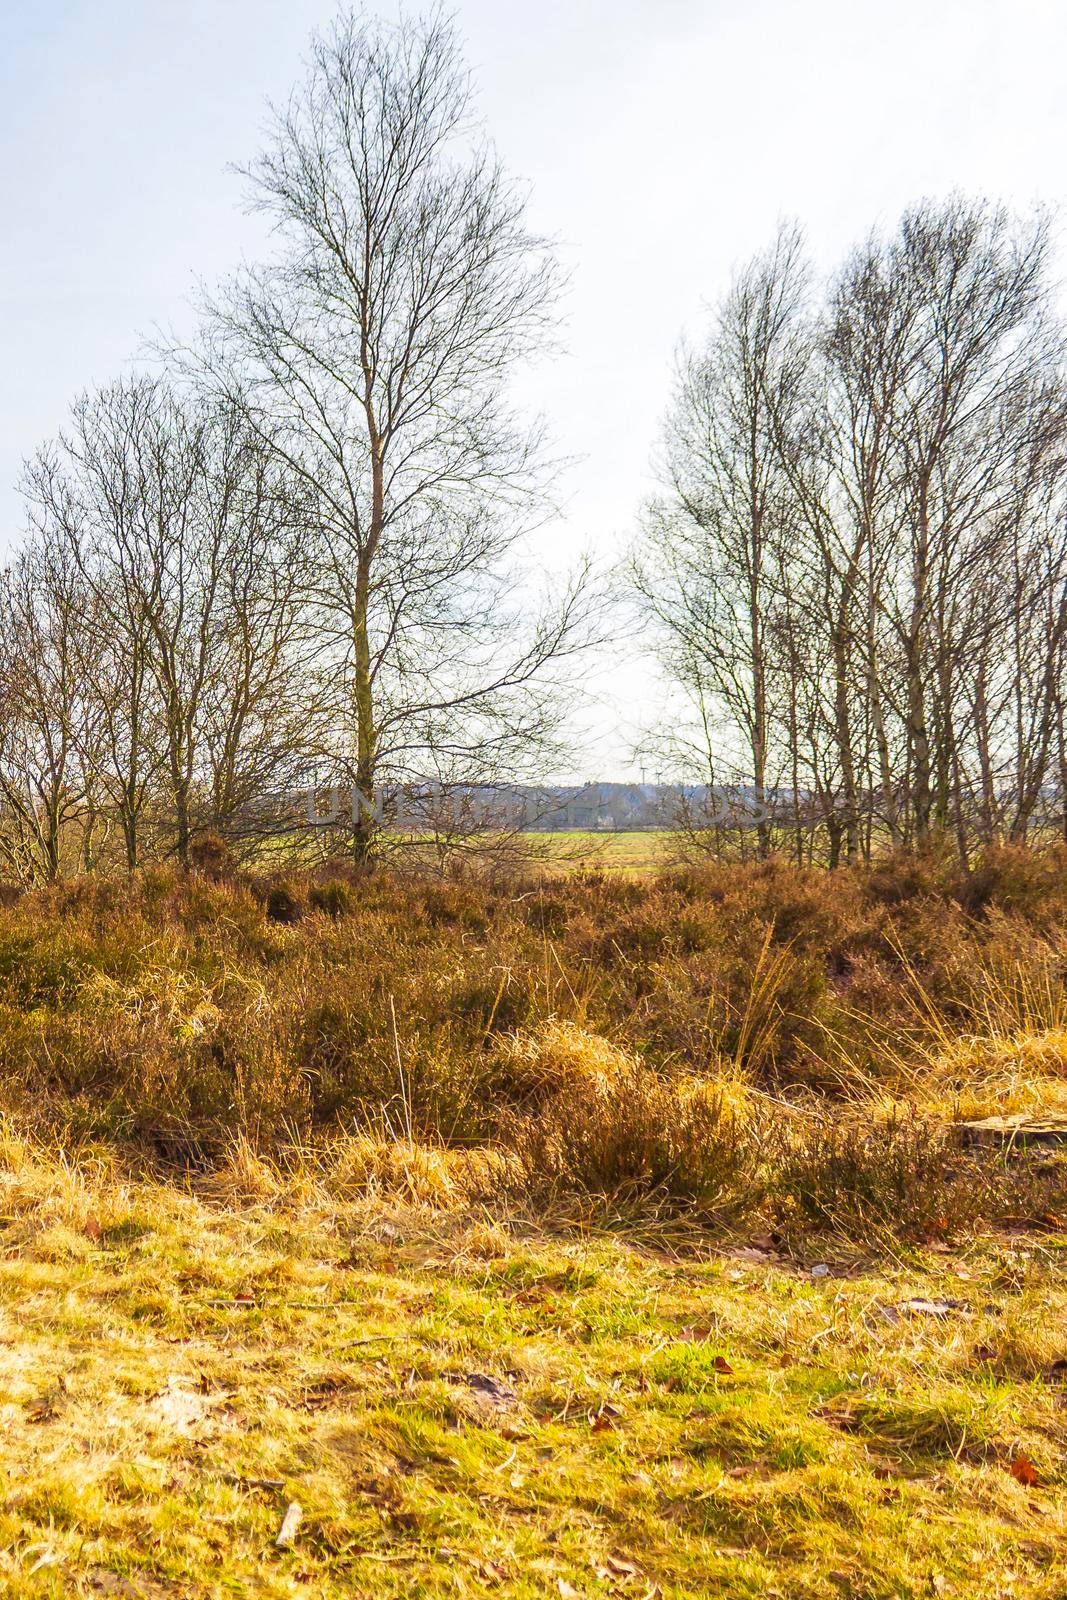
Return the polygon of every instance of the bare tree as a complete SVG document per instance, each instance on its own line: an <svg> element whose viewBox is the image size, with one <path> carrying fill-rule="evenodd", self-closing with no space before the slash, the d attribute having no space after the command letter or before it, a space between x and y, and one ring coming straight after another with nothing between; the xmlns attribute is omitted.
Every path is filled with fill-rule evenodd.
<svg viewBox="0 0 1067 1600"><path fill-rule="evenodd" d="M22 550L4 576L0 604L0 798L3 810L0 849L13 873L30 881L53 880L62 874L65 850L80 839L83 865L91 869L99 798L97 775L100 734L98 709L86 691L87 650L93 635L82 626L91 602L65 544L35 539Z"/></svg>
<svg viewBox="0 0 1067 1600"><path fill-rule="evenodd" d="M910 210L889 240L868 239L831 285L823 311L800 314L782 243L744 273L726 299L709 353L688 365L668 422L669 493L656 505L640 586L668 640L667 665L682 683L699 687L700 721L721 745L744 747L759 790L762 771L788 772L796 830L803 810L825 831L829 864L870 852L876 842L911 845L952 838L966 863L973 840L1022 839L1047 810L1059 746L1067 585L1067 394L1064 334L1048 308L1048 230L1042 217L1022 226L1000 208L956 198ZM779 323L747 314L768 284L786 313Z"/></svg>
<svg viewBox="0 0 1067 1600"><path fill-rule="evenodd" d="M771 776L771 727L780 710L781 663L776 657L774 620L780 609L783 554L794 516L775 436L783 411L792 405L798 355L794 342L807 282L799 233L785 228L770 251L740 274L723 304L707 348L682 352L664 445L665 492L647 508L644 547L633 567L638 589L659 630L665 659L700 711L705 728L722 712L741 740L732 750L729 743L708 763L752 783L757 804L764 805ZM771 837L767 821L758 822L759 851L766 855Z"/></svg>
<svg viewBox="0 0 1067 1600"><path fill-rule="evenodd" d="M550 250L525 225L523 197L478 134L456 34L447 21L402 22L395 28L346 16L313 43L308 79L274 118L269 147L246 171L252 204L276 224L278 252L205 301L202 343L183 359L242 411L253 431L303 483L315 569L309 596L319 617L323 672L335 694L334 737L324 754L366 798L383 782L437 771L472 780L491 762L516 765L555 725L549 669L574 646L583 609L583 574L554 599L539 600L513 567L520 541L544 513L541 438L518 420L507 397L515 369L551 340L558 275ZM360 809L353 828L357 851L369 848L373 819Z"/></svg>
<svg viewBox="0 0 1067 1600"><path fill-rule="evenodd" d="M159 705L152 688L150 622L130 565L116 556L134 544L144 511L144 481L138 458L138 442L151 417L156 392L151 384L120 382L78 399L72 409L71 433L39 451L27 468L24 485L32 522L40 538L65 544L81 575L83 592L93 598L78 622L87 640L87 686L101 717L100 779L121 832L128 871L139 864L144 817L159 777Z"/></svg>
<svg viewBox="0 0 1067 1600"><path fill-rule="evenodd" d="M97 776L121 822L128 868L137 865L147 817L170 836L178 862L187 867L196 828L231 829L263 787L295 779L308 760L311 722L301 643L307 631L299 507L274 457L246 428L242 413L192 395L180 396L158 378L118 382L76 403L71 431L35 459L26 482L40 536L66 552L89 602L68 624L89 648L83 686L96 708L102 736Z"/></svg>

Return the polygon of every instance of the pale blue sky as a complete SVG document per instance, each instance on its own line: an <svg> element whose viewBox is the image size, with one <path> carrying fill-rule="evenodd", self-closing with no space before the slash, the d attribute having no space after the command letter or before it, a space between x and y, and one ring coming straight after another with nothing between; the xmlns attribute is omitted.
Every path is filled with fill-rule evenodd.
<svg viewBox="0 0 1067 1600"><path fill-rule="evenodd" d="M593 542L605 553L622 546L648 483L648 467L678 337L726 285L732 265L763 244L782 215L803 220L817 261L829 262L875 222L889 223L907 202L958 186L1022 205L1065 198L1067 9L1062 0L544 0L534 4L463 0L456 6L491 132L510 167L530 180L535 224L561 238L572 275L566 357L543 365L526 387L565 451L581 458L568 477L568 518L545 538L545 564L561 566L570 550ZM256 245L258 225L239 213L240 183L225 168L255 152L265 98L286 93L311 29L328 21L335 6L319 0L0 0L0 542L16 538L22 514L13 488L21 457L58 426L73 393L120 370L152 323L178 321L195 276L219 276ZM646 695L642 668L612 663L587 769L607 778L630 770L626 746Z"/></svg>

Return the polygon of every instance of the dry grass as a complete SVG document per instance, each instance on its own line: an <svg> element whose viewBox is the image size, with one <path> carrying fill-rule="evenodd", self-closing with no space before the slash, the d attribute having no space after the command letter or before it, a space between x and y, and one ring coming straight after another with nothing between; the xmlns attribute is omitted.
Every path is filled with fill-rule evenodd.
<svg viewBox="0 0 1067 1600"><path fill-rule="evenodd" d="M1061 1208L1063 1172L961 1154L950 1128L958 1115L1062 1108L1065 1097L1067 898L1063 859L1007 852L963 880L935 863L882 863L874 873L827 876L784 866L678 869L637 881L586 872L517 880L326 874L286 880L188 881L156 869L128 885L84 881L22 896L0 909L0 1056L4 1064L2 1102L19 1127L71 1142L117 1140L174 1164L214 1166L235 1146L306 1168L345 1148L350 1190L399 1187L413 1196L508 1194L602 1212L685 1213L706 1225L920 1232L939 1217L964 1230L983 1218Z"/></svg>
<svg viewBox="0 0 1067 1600"><path fill-rule="evenodd" d="M1063 1104L1067 909L1048 863L1007 858L975 885L914 862L832 881L782 867L674 872L641 881L587 874L505 883L370 877L211 884L153 873L131 885L79 884L26 896L0 910L0 1042L7 1116L0 1124L0 1407L6 1438L0 1486L0 1594L14 1596L347 1597L807 1600L1058 1600L1064 1589L1065 1163L962 1150L952 1124L957 1112ZM303 1509L293 1548L274 1544L287 1504Z"/></svg>
<svg viewBox="0 0 1067 1600"><path fill-rule="evenodd" d="M989 1236L955 1252L910 1249L876 1264L852 1251L790 1256L767 1240L718 1254L679 1224L622 1235L570 1235L498 1207L492 1218L456 1203L446 1158L357 1141L283 1171L243 1144L193 1185L152 1182L106 1150L63 1160L6 1132L0 1153L3 1230L0 1404L5 1434L0 1511L0 1595L27 1596L470 1597L610 1596L806 1600L846 1596L1056 1600L1067 1546L1063 1507L1064 1238L1055 1234ZM284 1509L296 1499L303 1515L292 1550L274 1546Z"/></svg>

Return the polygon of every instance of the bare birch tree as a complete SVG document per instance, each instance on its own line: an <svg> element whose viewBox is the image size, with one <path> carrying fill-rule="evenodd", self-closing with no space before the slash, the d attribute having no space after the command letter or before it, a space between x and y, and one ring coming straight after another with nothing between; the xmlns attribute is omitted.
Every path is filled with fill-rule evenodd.
<svg viewBox="0 0 1067 1600"><path fill-rule="evenodd" d="M307 696L301 640L307 634L301 517L277 461L247 429L241 412L189 395L179 396L163 380L142 378L114 384L77 402L70 431L36 458L26 480L36 526L49 547L63 547L90 603L68 622L86 647L89 666L81 687L96 707L101 733L97 775L121 822L127 867L138 864L146 823L168 834L179 863L186 868L197 828L230 830L266 786L294 781L306 764L313 711Z"/></svg>
<svg viewBox="0 0 1067 1600"><path fill-rule="evenodd" d="M202 343L184 360L243 410L253 430L302 482L309 513L308 541L316 566L310 595L319 615L323 670L335 693L334 736L327 754L364 797L386 778L435 775L479 777L496 768L515 768L554 725L549 669L573 645L582 608L582 575L554 600L541 601L516 574L513 557L544 508L540 434L521 424L508 399L516 369L552 340L558 274L550 249L525 225L523 197L479 134L456 33L446 20L374 24L348 15L313 43L307 79L274 118L268 147L246 172L251 204L275 223L278 251L205 301ZM354 831L357 852L369 848L373 820L360 809Z"/></svg>
<svg viewBox="0 0 1067 1600"><path fill-rule="evenodd" d="M771 727L780 712L781 662L776 656L774 620L781 604L780 570L792 515L774 424L792 403L797 355L794 340L806 285L800 238L796 230L783 230L772 249L740 275L725 300L706 349L682 352L663 448L665 491L647 509L644 546L633 569L638 588L659 629L665 659L697 706L705 710L709 695L724 711L740 742L724 739L717 765L752 785L757 805L763 806L772 777ZM756 827L761 855L769 850L769 824L761 819Z"/></svg>
<svg viewBox="0 0 1067 1600"><path fill-rule="evenodd" d="M892 237L866 241L831 285L823 308L763 322L746 314L756 287L779 284L771 304L794 307L782 244L743 273L725 300L709 353L688 362L668 423L669 492L652 510L640 587L669 646L666 664L680 682L711 686L698 721L721 747L743 746L759 789L761 772L788 772L797 826L799 790L826 838L828 862L869 854L875 843L914 846L951 839L965 862L973 842L1023 838L1047 809L1059 751L1067 591L1067 343L1049 305L1048 232L1043 217L1021 225L1001 208L958 198L909 210Z"/></svg>
<svg viewBox="0 0 1067 1600"><path fill-rule="evenodd" d="M98 784L100 725L98 708L87 691L87 651L92 648L92 632L83 626L92 600L64 543L37 539L22 550L4 576L0 602L0 848L13 875L32 881L50 881L62 875L65 854L80 845L83 866L93 866L94 835L101 799Z"/></svg>

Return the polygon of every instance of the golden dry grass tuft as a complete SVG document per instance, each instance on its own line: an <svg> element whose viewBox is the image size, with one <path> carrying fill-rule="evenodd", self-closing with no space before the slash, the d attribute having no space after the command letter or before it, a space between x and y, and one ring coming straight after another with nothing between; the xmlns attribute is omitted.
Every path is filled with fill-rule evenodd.
<svg viewBox="0 0 1067 1600"><path fill-rule="evenodd" d="M605 1090L633 1068L633 1057L603 1037L567 1019L551 1016L534 1029L505 1035L495 1045L495 1058L499 1091L505 1096L524 1102L538 1102L574 1093L581 1094L591 1089Z"/></svg>

